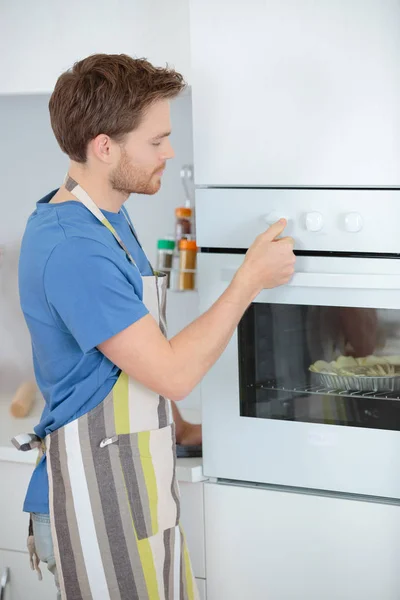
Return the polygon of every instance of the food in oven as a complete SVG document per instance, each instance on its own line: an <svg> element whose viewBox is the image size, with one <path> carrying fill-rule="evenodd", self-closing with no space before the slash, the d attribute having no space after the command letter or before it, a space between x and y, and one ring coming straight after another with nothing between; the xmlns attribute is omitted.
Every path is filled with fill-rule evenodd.
<svg viewBox="0 0 400 600"><path fill-rule="evenodd" d="M360 377L389 377L400 376L400 355L390 356L379 356L370 355L365 357L357 358L341 355L334 361L328 362L321 360L316 361L310 368L310 372L343 376Z"/></svg>
<svg viewBox="0 0 400 600"><path fill-rule="evenodd" d="M355 391L365 393L392 392L396 392L400 391L400 355L386 356L378 356L370 355L365 357L357 358L345 356L339 356L335 361L329 362L319 360L309 367L309 369L320 385L329 390L338 390L341 392L351 392Z"/></svg>

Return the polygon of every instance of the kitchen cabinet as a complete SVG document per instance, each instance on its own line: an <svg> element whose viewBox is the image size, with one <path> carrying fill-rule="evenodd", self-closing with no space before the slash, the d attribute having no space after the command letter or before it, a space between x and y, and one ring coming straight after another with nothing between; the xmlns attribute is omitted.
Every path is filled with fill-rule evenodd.
<svg viewBox="0 0 400 600"><path fill-rule="evenodd" d="M245 598L273 600L378 600L397 600L400 596L400 573L398 567L398 558L400 554L400 506L341 498L211 483L205 483L205 517L206 539L207 600L241 600Z"/></svg>
<svg viewBox="0 0 400 600"><path fill-rule="evenodd" d="M37 451L27 452L20 452L15 449L10 440L14 436L24 432L32 432L34 427L40 419L40 415L43 409L43 399L38 396L28 416L21 419L14 418L9 414L10 398L7 394L0 394L0 480L1 484L0 505L0 549L19 553L26 552L26 541L28 529L28 515L22 512L23 503L28 485L35 463L37 455Z"/></svg>
<svg viewBox="0 0 400 600"><path fill-rule="evenodd" d="M196 581L198 588L200 599L201 600L206 600L206 581L203 579L196 579Z"/></svg>
<svg viewBox="0 0 400 600"><path fill-rule="evenodd" d="M39 581L36 573L30 570L29 561L26 545L29 518L28 514L22 512L22 506L26 491L34 466L36 452L23 453L18 451L9 445L8 436L24 431L32 431L31 427L25 426L32 423L34 417L19 420L10 418L7 414L8 403L5 398L0 398L0 414L1 418L0 433L0 481L2 481L0 499L0 578L6 567L9 571L9 580L7 584L4 600L27 600L31 598L39 598L43 600L54 600L56 596L56 591L53 574L49 573L44 562L40 565L43 576L43 581ZM34 413L38 412L39 406L35 406Z"/></svg>
<svg viewBox="0 0 400 600"><path fill-rule="evenodd" d="M204 484L200 482L198 483L185 483L179 482L181 494L181 522L185 533L191 559L194 575L198 578L205 578L206 574L205 569L205 548L204 525Z"/></svg>
<svg viewBox="0 0 400 600"><path fill-rule="evenodd" d="M67 3L44 0L33 3L22 0L2 2L0 9L0 51L2 56L7 58L3 65L0 89L1 94L42 93L51 91L59 74L68 68L76 61L94 53L126 53L133 56L145 57L156 64L163 66L168 62L190 80L189 10L188 0L137 0L133 2L126 0L89 0L82 2L71 0Z"/></svg>
<svg viewBox="0 0 400 600"><path fill-rule="evenodd" d="M249 0L245 2L226 0L191 0L191 38L195 173L197 185L236 186L284 186L371 187L398 186L400 182L400 121L398 107L400 103L399 35L400 3L395 0L319 0Z"/></svg>
<svg viewBox="0 0 400 600"><path fill-rule="evenodd" d="M45 565L41 563L41 568L43 580L39 582L36 572L30 571L29 562L29 557L27 553L23 553L11 551L5 551L0 549L0 579L4 572L4 568L8 568L8 581L5 588L4 600L27 600L36 598L42 600L54 600L56 596L56 589L53 576L47 569Z"/></svg>
<svg viewBox="0 0 400 600"><path fill-rule="evenodd" d="M0 478L1 482L0 507L0 548L16 552L26 552L26 541L28 530L29 518L28 514L22 512L22 505L33 469L33 464L16 463L0 460ZM10 453L18 451L10 449Z"/></svg>

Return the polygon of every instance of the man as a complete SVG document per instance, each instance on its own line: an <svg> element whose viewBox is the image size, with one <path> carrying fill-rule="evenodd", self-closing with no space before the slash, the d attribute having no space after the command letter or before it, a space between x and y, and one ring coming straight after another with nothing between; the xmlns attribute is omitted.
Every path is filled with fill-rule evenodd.
<svg viewBox="0 0 400 600"><path fill-rule="evenodd" d="M122 55L94 55L76 64L59 78L49 104L52 127L58 142L71 161L65 184L39 201L26 227L20 258L20 301L31 334L36 378L47 405L36 431L45 452L31 480L24 509L31 513L37 553L55 575L62 599L187 599L198 598L184 537L179 525L179 500L175 478L175 437L170 400L173 407L195 387L224 350L246 308L263 288L285 284L293 274L294 262L291 239L273 240L283 232L285 222L279 222L255 240L229 288L207 312L168 342L166 338L162 296L165 286L162 278L151 270L123 204L131 193L156 194L167 162L172 156L169 102L185 87L182 76L173 70L153 67L149 62ZM179 412L172 408L180 428Z"/></svg>

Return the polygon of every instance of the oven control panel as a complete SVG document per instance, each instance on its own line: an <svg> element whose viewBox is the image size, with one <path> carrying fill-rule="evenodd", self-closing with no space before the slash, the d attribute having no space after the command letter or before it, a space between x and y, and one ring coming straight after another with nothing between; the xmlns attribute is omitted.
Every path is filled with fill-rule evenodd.
<svg viewBox="0 0 400 600"><path fill-rule="evenodd" d="M200 248L248 248L257 235L281 218L287 219L287 225L284 235L291 235L295 241L295 249L313 251L381 253L400 254L400 190L280 189L244 189L202 188L196 190L196 219L197 241Z"/></svg>
<svg viewBox="0 0 400 600"><path fill-rule="evenodd" d="M324 226L324 217L320 212L312 211L304 214L305 226L306 230L312 232L317 232L322 230ZM343 223L346 231L356 233L362 230L363 222L362 216L356 212L350 212L344 216ZM278 220L282 218L289 221L288 215L274 211L265 216L265 220L268 226L270 226Z"/></svg>

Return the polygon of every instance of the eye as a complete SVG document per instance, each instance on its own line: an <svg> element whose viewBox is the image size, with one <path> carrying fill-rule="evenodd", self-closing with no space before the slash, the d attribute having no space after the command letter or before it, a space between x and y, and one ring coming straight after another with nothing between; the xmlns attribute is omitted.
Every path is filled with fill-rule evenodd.
<svg viewBox="0 0 400 600"><path fill-rule="evenodd" d="M161 144L161 142L152 142L152 145L155 146L160 146Z"/></svg>

